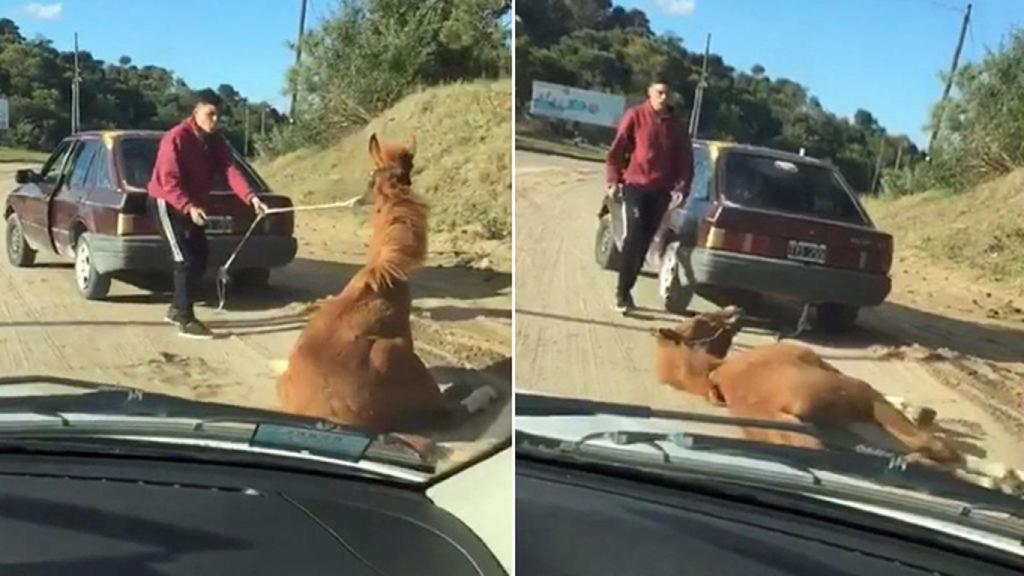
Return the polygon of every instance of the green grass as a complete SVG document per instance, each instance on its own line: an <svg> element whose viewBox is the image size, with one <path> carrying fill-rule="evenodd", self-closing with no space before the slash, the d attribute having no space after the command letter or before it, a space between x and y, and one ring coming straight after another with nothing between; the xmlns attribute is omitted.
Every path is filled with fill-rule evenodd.
<svg viewBox="0 0 1024 576"><path fill-rule="evenodd" d="M46 160L48 154L44 152L40 152L4 147L0 147L0 162L11 163L23 163L25 164L40 163Z"/></svg>
<svg viewBox="0 0 1024 576"><path fill-rule="evenodd" d="M505 80L461 83L431 88L408 96L360 130L346 136L327 149L305 149L283 155L273 160L257 162L257 169L276 190L293 197L296 203L314 203L345 199L366 191L371 167L368 151L369 135L375 131L384 142L407 142L414 133L417 141L413 187L431 203L431 230L445 232L459 230L487 239L511 238L512 156L511 82Z"/></svg>
<svg viewBox="0 0 1024 576"><path fill-rule="evenodd" d="M894 235L897 250L911 248L919 250L934 260L970 270L984 279L1016 288L1024 286L1024 168L959 194L932 191L898 198L879 198L866 200L866 207L878 226Z"/></svg>

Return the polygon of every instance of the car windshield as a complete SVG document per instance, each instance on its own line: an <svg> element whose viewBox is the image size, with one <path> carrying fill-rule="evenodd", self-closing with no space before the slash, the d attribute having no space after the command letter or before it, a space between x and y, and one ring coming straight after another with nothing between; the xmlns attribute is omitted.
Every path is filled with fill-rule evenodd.
<svg viewBox="0 0 1024 576"><path fill-rule="evenodd" d="M172 12L136 11L125 1L107 3L114 19L101 12L74 14L92 30L70 45L45 26L62 18L59 3L0 13L0 175L6 208L0 315L0 450L72 451L79 456L142 453L175 461L210 460L412 484L419 494L511 447L512 378L511 48L504 34L511 8L461 11L453 19L473 31L468 45L438 20L436 3L339 3L336 10L310 4L305 35L346 47L344 65L326 53L304 53L302 64L250 56L286 48L295 31L276 24L307 16L297 5L253 12L253 34L194 33L179 45L142 30L156 21L177 29ZM223 138L249 189L232 189L209 144ZM399 26L417 65L393 67L382 34ZM230 22L238 14L211 5L202 9L205 23ZM168 133L186 122L205 138L182 138L161 147ZM167 166L165 177L151 186L156 165ZM302 86L293 103L283 92ZM414 30L399 22L430 22Z"/></svg>
<svg viewBox="0 0 1024 576"><path fill-rule="evenodd" d="M840 175L833 169L819 165L739 152L730 152L724 156L723 179L724 198L743 207L774 211L864 225L864 219L850 194L844 186Z"/></svg>
<svg viewBox="0 0 1024 576"><path fill-rule="evenodd" d="M610 474L658 472L710 482L733 480L809 493L824 471L843 476L844 498L858 502L866 493L849 491L854 479L879 494L899 488L938 503L947 497L1017 515L1024 503L1024 254L1020 249L1020 117L1005 107L1024 57L1024 34L1012 16L983 9L997 36L1008 35L1001 49L977 54L950 82L948 99L932 75L898 67L899 82L850 83L853 73L829 59L837 46L857 43L845 9L826 2L814 34L800 36L801 56L789 58L770 47L786 36L764 22L783 22L788 16L729 9L718 15L692 4L674 21L660 8L615 2L584 17L524 10L522 38L517 38L516 197L515 336L516 444L522 456ZM752 33L777 65L755 65L742 49L704 34L717 27ZM838 90L860 102L889 100L900 91L896 108L846 109L823 97ZM870 504L893 514L918 506L894 499ZM901 38L901 24L889 23L873 33ZM1016 520L1016 552L1024 555L1024 525ZM809 62L831 72L822 76L801 72ZM676 142L692 146L692 166L679 148ZM934 97L901 98L920 88ZM792 473L804 486L779 481ZM652 37L659 48L641 49Z"/></svg>

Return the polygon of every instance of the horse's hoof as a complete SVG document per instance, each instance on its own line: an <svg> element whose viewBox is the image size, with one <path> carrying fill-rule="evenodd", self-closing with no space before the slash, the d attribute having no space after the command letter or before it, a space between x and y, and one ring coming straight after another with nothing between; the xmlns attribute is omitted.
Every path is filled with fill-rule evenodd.
<svg viewBox="0 0 1024 576"><path fill-rule="evenodd" d="M482 410L494 401L498 396L496 391L490 386L482 386L471 393L461 402L467 412L473 414Z"/></svg>

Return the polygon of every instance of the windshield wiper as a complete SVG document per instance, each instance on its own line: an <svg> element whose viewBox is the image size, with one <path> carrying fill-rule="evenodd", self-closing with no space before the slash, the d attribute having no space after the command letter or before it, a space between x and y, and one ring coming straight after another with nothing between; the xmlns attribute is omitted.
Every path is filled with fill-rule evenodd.
<svg viewBox="0 0 1024 576"><path fill-rule="evenodd" d="M516 416L618 416L641 419L662 419L688 423L716 424L736 428L760 428L805 434L820 440L827 448L822 450L759 442L749 440L681 432L670 433L624 430L598 432L569 443L516 430L516 438L538 440L549 449L565 453L577 452L587 443L602 438L621 445L664 442L692 451L705 451L723 455L733 455L768 461L804 471L813 470L860 478L889 487L905 489L938 497L967 503L975 510L989 509L1024 517L1024 504L1018 499L1002 493L977 487L944 471L935 470L923 465L907 462L902 455L868 445L852 435L841 431L825 430L808 424L737 418L726 416L655 409L643 406L522 394L516 394ZM667 452L662 448L658 448L664 463ZM960 514L969 516L970 511L962 510Z"/></svg>
<svg viewBox="0 0 1024 576"><path fill-rule="evenodd" d="M69 433L80 434L101 433L121 435L162 435L189 438L205 437L245 443L256 448L269 448L358 462L362 460L398 466L419 472L434 473L438 464L432 454L420 451L398 434L375 434L323 420L269 410L228 404L193 400L124 386L58 377L30 375L0 378L0 385L57 385L89 390L85 393L51 394L28 396L0 396L0 433L6 436L30 433L56 434ZM35 420L22 418L33 415L41 418Z"/></svg>

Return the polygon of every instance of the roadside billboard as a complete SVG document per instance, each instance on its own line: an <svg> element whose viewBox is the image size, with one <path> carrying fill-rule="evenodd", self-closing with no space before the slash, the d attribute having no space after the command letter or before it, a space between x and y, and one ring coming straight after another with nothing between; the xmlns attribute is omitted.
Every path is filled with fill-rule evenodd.
<svg viewBox="0 0 1024 576"><path fill-rule="evenodd" d="M604 126L615 128L625 109L625 97L621 96L533 80L530 113L535 115L564 120Z"/></svg>

